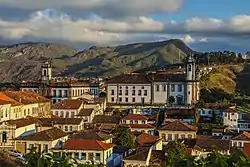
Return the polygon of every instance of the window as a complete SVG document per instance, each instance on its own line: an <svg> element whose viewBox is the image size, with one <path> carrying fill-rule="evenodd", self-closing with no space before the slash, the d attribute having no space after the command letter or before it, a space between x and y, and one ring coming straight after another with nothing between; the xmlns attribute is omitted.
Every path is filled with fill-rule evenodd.
<svg viewBox="0 0 250 167"><path fill-rule="evenodd" d="M119 90L119 95L122 95L122 90Z"/></svg>
<svg viewBox="0 0 250 167"><path fill-rule="evenodd" d="M112 96L111 101L114 102L114 97L113 98Z"/></svg>
<svg viewBox="0 0 250 167"><path fill-rule="evenodd" d="M64 90L64 96L67 97L68 97L68 90Z"/></svg>
<svg viewBox="0 0 250 167"><path fill-rule="evenodd" d="M132 101L133 102L135 102L135 98L133 96Z"/></svg>
<svg viewBox="0 0 250 167"><path fill-rule="evenodd" d="M166 142L166 134L162 133L164 134L161 134L161 136L164 142L165 140Z"/></svg>
<svg viewBox="0 0 250 167"><path fill-rule="evenodd" d="M135 93L135 90L132 90L132 94L134 97Z"/></svg>
<svg viewBox="0 0 250 167"><path fill-rule="evenodd" d="M232 116L234 116L234 113L231 113Z"/></svg>
<svg viewBox="0 0 250 167"><path fill-rule="evenodd" d="M79 159L79 153L75 152L74 154L74 158L77 159Z"/></svg>
<svg viewBox="0 0 250 167"><path fill-rule="evenodd" d="M227 117L227 113L225 113L225 117Z"/></svg>
<svg viewBox="0 0 250 167"><path fill-rule="evenodd" d="M30 109L28 109L28 113L26 114L30 115ZM6 113L7 115L7 112Z"/></svg>
<svg viewBox="0 0 250 167"><path fill-rule="evenodd" d="M137 121L136 119L135 124L138 124L138 120Z"/></svg>
<svg viewBox="0 0 250 167"><path fill-rule="evenodd" d="M175 136L175 140L179 139L178 138L178 134L173 135Z"/></svg>
<svg viewBox="0 0 250 167"><path fill-rule="evenodd" d="M70 129L70 133L71 132L73 131L73 127L71 125L69 129Z"/></svg>
<svg viewBox="0 0 250 167"><path fill-rule="evenodd" d="M111 91L111 95L112 95L116 94L113 92L116 92L112 89Z"/></svg>
<svg viewBox="0 0 250 167"><path fill-rule="evenodd" d="M41 144L37 144L36 147L37 145L37 150L40 154L41 150Z"/></svg>
<svg viewBox="0 0 250 167"><path fill-rule="evenodd" d="M100 161L100 153L96 153L96 155L95 159L98 161Z"/></svg>
<svg viewBox="0 0 250 167"><path fill-rule="evenodd" d="M128 89L128 86L126 86L125 89Z"/></svg>
<svg viewBox="0 0 250 167"><path fill-rule="evenodd" d="M24 109L24 116L26 116L26 109Z"/></svg>
<svg viewBox="0 0 250 167"><path fill-rule="evenodd" d="M210 111L208 111L208 114L212 114L212 112Z"/></svg>
<svg viewBox="0 0 250 167"><path fill-rule="evenodd" d="M141 89L144 89L144 86L142 86Z"/></svg>
<svg viewBox="0 0 250 167"><path fill-rule="evenodd" d="M122 98L120 96L119 98L119 102L122 102Z"/></svg>
<svg viewBox="0 0 250 167"><path fill-rule="evenodd" d="M189 96L190 95L190 91L188 91Z"/></svg>
<svg viewBox="0 0 250 167"><path fill-rule="evenodd" d="M144 96L147 96L147 90L144 90Z"/></svg>
<svg viewBox="0 0 250 167"><path fill-rule="evenodd" d="M60 117L63 117L63 111L60 112Z"/></svg>
<svg viewBox="0 0 250 167"><path fill-rule="evenodd" d="M125 100L125 102L128 102L128 97L126 97Z"/></svg>
<svg viewBox="0 0 250 167"><path fill-rule="evenodd" d="M92 153L88 153L88 160L93 161L94 159L94 154Z"/></svg>
<svg viewBox="0 0 250 167"><path fill-rule="evenodd" d="M135 89L135 86L133 86L133 89Z"/></svg>
<svg viewBox="0 0 250 167"><path fill-rule="evenodd" d="M125 95L128 95L128 90L125 90Z"/></svg>
<svg viewBox="0 0 250 167"><path fill-rule="evenodd" d="M172 141L172 134L168 134L167 140L170 141Z"/></svg>
<svg viewBox="0 0 250 167"><path fill-rule="evenodd" d="M189 133L188 138L191 139L192 137L191 133L190 135Z"/></svg>
<svg viewBox="0 0 250 167"><path fill-rule="evenodd" d="M29 147L31 150L34 146L34 144L30 144Z"/></svg>
<svg viewBox="0 0 250 167"><path fill-rule="evenodd" d="M71 112L71 117L73 118L75 114L74 112Z"/></svg>
<svg viewBox="0 0 250 167"><path fill-rule="evenodd" d="M146 122L144 121L142 121L142 124L146 124Z"/></svg>
<svg viewBox="0 0 250 167"><path fill-rule="evenodd" d="M181 139L185 139L185 134L181 134Z"/></svg>
<svg viewBox="0 0 250 167"><path fill-rule="evenodd" d="M205 111L203 109L202 112L203 116L205 113Z"/></svg>
<svg viewBox="0 0 250 167"><path fill-rule="evenodd" d="M141 99L141 103L144 104L145 102L145 98L143 96Z"/></svg>
<svg viewBox="0 0 250 167"><path fill-rule="evenodd" d="M233 145L235 148L237 146L237 142L234 142Z"/></svg>
<svg viewBox="0 0 250 167"><path fill-rule="evenodd" d="M192 71L192 66L190 64L188 67L188 71L192 72L190 71Z"/></svg>
<svg viewBox="0 0 250 167"><path fill-rule="evenodd" d="M162 85L162 91L165 92L166 92L166 85Z"/></svg>
<svg viewBox="0 0 250 167"><path fill-rule="evenodd" d="M66 115L65 117L68 118L69 116L69 112L67 110Z"/></svg>
<svg viewBox="0 0 250 167"><path fill-rule="evenodd" d="M86 160L86 153L81 153L81 160Z"/></svg>
<svg viewBox="0 0 250 167"><path fill-rule="evenodd" d="M7 117L8 115L7 114L8 110L6 108L6 112L5 116Z"/></svg>
<svg viewBox="0 0 250 167"><path fill-rule="evenodd" d="M65 126L65 132L69 131L68 130L68 126Z"/></svg>
<svg viewBox="0 0 250 167"><path fill-rule="evenodd" d="M156 84L156 92L159 92L159 88L160 89L158 84L157 86Z"/></svg>
<svg viewBox="0 0 250 167"><path fill-rule="evenodd" d="M126 120L123 120L123 124L126 124Z"/></svg>
<svg viewBox="0 0 250 167"><path fill-rule="evenodd" d="M62 90L59 90L59 97L62 97Z"/></svg>
<svg viewBox="0 0 250 167"><path fill-rule="evenodd" d="M171 92L175 92L175 85L171 85Z"/></svg>
<svg viewBox="0 0 250 167"><path fill-rule="evenodd" d="M178 85L178 92L182 92L182 85Z"/></svg>
<svg viewBox="0 0 250 167"><path fill-rule="evenodd" d="M46 144L43 145L43 149L46 153L48 150L48 145Z"/></svg>
<svg viewBox="0 0 250 167"><path fill-rule="evenodd" d="M140 97L142 93L141 90L138 90L138 94Z"/></svg>
<svg viewBox="0 0 250 167"><path fill-rule="evenodd" d="M133 124L133 120L130 120L130 124Z"/></svg>

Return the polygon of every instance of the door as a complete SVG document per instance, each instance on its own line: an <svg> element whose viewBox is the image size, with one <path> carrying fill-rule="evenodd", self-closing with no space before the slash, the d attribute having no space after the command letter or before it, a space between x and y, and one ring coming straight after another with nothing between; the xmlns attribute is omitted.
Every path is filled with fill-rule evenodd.
<svg viewBox="0 0 250 167"><path fill-rule="evenodd" d="M2 132L2 142L5 143L7 142L7 132Z"/></svg>
<svg viewBox="0 0 250 167"><path fill-rule="evenodd" d="M183 96L180 95L176 97L177 101L177 104L181 105L182 103L183 105Z"/></svg>

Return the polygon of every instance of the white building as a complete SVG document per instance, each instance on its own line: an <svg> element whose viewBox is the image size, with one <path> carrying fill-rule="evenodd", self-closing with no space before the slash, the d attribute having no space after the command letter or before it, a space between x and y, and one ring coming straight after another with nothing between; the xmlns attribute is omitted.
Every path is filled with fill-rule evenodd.
<svg viewBox="0 0 250 167"><path fill-rule="evenodd" d="M89 83L80 81L76 79L61 79L53 80L52 77L52 67L50 63L46 62L46 63L42 65L41 77L41 81L33 81L29 82L23 81L20 88L22 91L27 90L31 90L41 95L51 99L53 103L55 103L62 100L69 99L73 99L80 98L84 93L89 92L97 96L100 92L98 83Z"/></svg>
<svg viewBox="0 0 250 167"><path fill-rule="evenodd" d="M227 108L229 109L224 110L223 115L223 125L225 126L229 126L231 128L238 128L238 113L235 106L231 107Z"/></svg>
<svg viewBox="0 0 250 167"><path fill-rule="evenodd" d="M186 62L186 70L184 74L177 74L161 73L153 72L145 74L134 73L117 76L107 81L107 86L106 90L107 94L107 103L112 104L121 104L125 105L138 104L152 105L153 104L166 104L171 96L175 99L175 103L180 104L192 104L199 100L199 75L196 75L196 71L197 72L194 59L190 56Z"/></svg>

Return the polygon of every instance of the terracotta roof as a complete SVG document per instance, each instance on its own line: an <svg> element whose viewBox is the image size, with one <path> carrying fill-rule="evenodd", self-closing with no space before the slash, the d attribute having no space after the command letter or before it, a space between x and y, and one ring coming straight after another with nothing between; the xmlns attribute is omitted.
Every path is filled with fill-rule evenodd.
<svg viewBox="0 0 250 167"><path fill-rule="evenodd" d="M87 131L82 131L77 133L72 136L72 138L77 139L88 139L92 140L105 141L113 137L110 135L97 130L85 130Z"/></svg>
<svg viewBox="0 0 250 167"><path fill-rule="evenodd" d="M93 113L94 109L95 108L85 108L81 109L81 111L75 116L89 116Z"/></svg>
<svg viewBox="0 0 250 167"><path fill-rule="evenodd" d="M150 119L146 116L139 114L130 114L122 118L122 120L148 120Z"/></svg>
<svg viewBox="0 0 250 167"><path fill-rule="evenodd" d="M8 96L1 92L0 93L0 99L7 102L11 103L12 106L18 106L23 105L23 104Z"/></svg>
<svg viewBox="0 0 250 167"><path fill-rule="evenodd" d="M108 80L106 83L110 84L114 84L118 83L123 84L151 84L151 81L143 74L136 73L133 73L129 74L124 74L117 76L114 77Z"/></svg>
<svg viewBox="0 0 250 167"><path fill-rule="evenodd" d="M16 126L16 128L24 127L32 124L36 124L37 122L37 121L31 118L21 118L23 119L12 120L6 121L7 124L15 126L14 125Z"/></svg>
<svg viewBox="0 0 250 167"><path fill-rule="evenodd" d="M44 97L39 95L36 93L32 91L5 91L2 93L6 95L7 96L8 96L16 101L20 102L18 103L27 104L41 103L45 103L50 102L50 100Z"/></svg>
<svg viewBox="0 0 250 167"><path fill-rule="evenodd" d="M59 102L52 105L52 109L73 109L71 110L76 109L74 110L78 109L79 109L83 102L82 100L74 99L66 99L68 100L63 100Z"/></svg>
<svg viewBox="0 0 250 167"><path fill-rule="evenodd" d="M0 105L3 105L10 104L12 103L4 100L2 100L0 98Z"/></svg>
<svg viewBox="0 0 250 167"><path fill-rule="evenodd" d="M98 128L99 130L106 133L110 133L115 129L116 125L114 124L101 124Z"/></svg>
<svg viewBox="0 0 250 167"><path fill-rule="evenodd" d="M70 150L93 150L98 151L107 150L115 146L114 144L110 143L105 143L97 140L83 139L69 139L65 144L63 147L63 149Z"/></svg>
<svg viewBox="0 0 250 167"><path fill-rule="evenodd" d="M78 125L82 122L82 118L62 118L58 117L60 118L37 118L37 119L42 126L47 126L49 127L53 125L51 124L66 125Z"/></svg>
<svg viewBox="0 0 250 167"><path fill-rule="evenodd" d="M243 151L244 149L244 153L246 156L250 156L250 143L244 143L244 147Z"/></svg>
<svg viewBox="0 0 250 167"><path fill-rule="evenodd" d="M185 76L184 74L180 74L172 73L173 74L167 73L161 74L157 73L159 74L149 74L148 76L155 82L164 82L168 81L175 82L185 82L186 80Z"/></svg>
<svg viewBox="0 0 250 167"><path fill-rule="evenodd" d="M183 109L177 108L179 109L168 109L165 111L165 115L181 115L182 116L187 115L188 116L196 114L195 113L195 109L191 108L193 109Z"/></svg>
<svg viewBox="0 0 250 167"><path fill-rule="evenodd" d="M95 115L92 121L93 124L100 124L98 123L103 124L119 124L119 123L121 119L121 117L119 116L114 116L116 115L111 116L107 115Z"/></svg>
<svg viewBox="0 0 250 167"><path fill-rule="evenodd" d="M133 154L129 156L124 158L125 161L146 161L149 153L149 149L146 150L138 152L136 152Z"/></svg>
<svg viewBox="0 0 250 167"><path fill-rule="evenodd" d="M202 138L198 138L196 141L196 146L195 144L194 149L199 149L197 150L204 149L210 151L214 150L215 149L222 150L226 151L229 150L230 146L230 140L213 139Z"/></svg>
<svg viewBox="0 0 250 167"><path fill-rule="evenodd" d="M192 125L190 125L181 121L177 120L178 121L171 122L162 126L159 130L163 130L176 131L197 131L197 127Z"/></svg>
<svg viewBox="0 0 250 167"><path fill-rule="evenodd" d="M145 146L146 144L146 146L150 145L151 146L153 145L161 139L159 138L161 137L152 135L145 133L143 133L136 138L137 143L141 146Z"/></svg>
<svg viewBox="0 0 250 167"><path fill-rule="evenodd" d="M35 133L27 136L21 137L16 138L16 140L20 140L35 141L52 141L58 139L59 139L68 135L68 134L57 128L52 128L47 130L46 130Z"/></svg>
<svg viewBox="0 0 250 167"><path fill-rule="evenodd" d="M121 124L121 126L128 127L130 127L132 129L154 129L155 127L153 125L149 124Z"/></svg>
<svg viewBox="0 0 250 167"><path fill-rule="evenodd" d="M250 133L248 132L243 132L243 133L231 139L234 140L239 140L250 141Z"/></svg>
<svg viewBox="0 0 250 167"><path fill-rule="evenodd" d="M231 113L236 113L237 111L236 106L230 106L232 107L228 107L228 108L224 110L224 112Z"/></svg>

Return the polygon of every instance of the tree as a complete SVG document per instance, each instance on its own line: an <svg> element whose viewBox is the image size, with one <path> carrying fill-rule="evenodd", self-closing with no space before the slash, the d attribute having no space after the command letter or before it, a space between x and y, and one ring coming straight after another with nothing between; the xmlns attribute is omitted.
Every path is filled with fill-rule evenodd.
<svg viewBox="0 0 250 167"><path fill-rule="evenodd" d="M174 166L179 163L180 163L180 161L184 158L186 151L186 149L184 143L181 143L176 141L172 141L168 143L166 147L166 151L167 157L166 162L167 166L172 167L170 166Z"/></svg>
<svg viewBox="0 0 250 167"><path fill-rule="evenodd" d="M130 148L134 148L135 144L135 138L131 133L131 132L130 128L125 127L121 126L120 126L116 127L116 128L114 132L114 137L115 135L114 140L115 144L122 146L124 146Z"/></svg>

